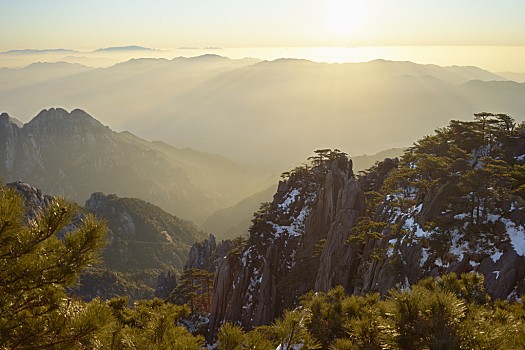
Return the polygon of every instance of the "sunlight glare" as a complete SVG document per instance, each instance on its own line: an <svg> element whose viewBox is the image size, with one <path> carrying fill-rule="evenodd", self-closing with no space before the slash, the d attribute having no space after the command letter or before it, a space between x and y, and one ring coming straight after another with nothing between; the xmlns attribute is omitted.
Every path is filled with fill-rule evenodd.
<svg viewBox="0 0 525 350"><path fill-rule="evenodd" d="M326 4L324 24L325 23L327 34L335 38L345 39L347 38L356 37L358 33L363 27L366 20L366 1L350 0L329 0Z"/></svg>

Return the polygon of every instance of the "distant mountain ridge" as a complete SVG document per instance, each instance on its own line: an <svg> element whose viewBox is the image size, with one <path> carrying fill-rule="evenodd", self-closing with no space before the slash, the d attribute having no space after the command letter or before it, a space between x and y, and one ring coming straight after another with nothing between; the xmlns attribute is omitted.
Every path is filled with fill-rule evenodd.
<svg viewBox="0 0 525 350"><path fill-rule="evenodd" d="M185 147L222 154L235 161L264 167L267 172L282 172L298 159L305 159L313 149L324 147L345 149L352 154L372 153L382 149L404 146L454 117L473 114L485 110L497 110L519 118L525 114L525 84L515 84L500 75L475 67L425 65L408 62L379 60L363 63L328 64L304 60L286 59L271 61L260 61L252 59L235 60L216 55L205 55L201 57L165 59L136 59L102 69L65 68L61 71L44 65L27 69L0 69L0 104L13 115L25 121L43 106L61 105L71 109L86 105L95 115L104 116L104 121L119 130L128 130L143 137L164 141L177 147Z"/></svg>
<svg viewBox="0 0 525 350"><path fill-rule="evenodd" d="M77 52L79 51L68 49L14 49L16 50L12 50L1 52L0 51L0 55L3 54L28 54L49 53L68 53Z"/></svg>
<svg viewBox="0 0 525 350"><path fill-rule="evenodd" d="M23 180L40 188L47 193L63 196L82 203L94 192L116 193L120 196L136 197L148 200L179 216L199 221L216 210L232 204L252 192L257 174L222 157L189 150L179 150L165 144L145 141L129 133L116 133L82 110L74 110L70 113L59 108L44 110L29 122L22 126L6 114L0 115L0 175L7 181Z"/></svg>
<svg viewBox="0 0 525 350"><path fill-rule="evenodd" d="M247 234L249 228L251 224L251 220L254 212L260 207L261 203L268 202L272 198L275 191L275 186L271 186L265 190L252 195L242 200L233 206L231 207L222 209L214 213L204 221L203 228L208 232L212 232L219 239L228 239Z"/></svg>
<svg viewBox="0 0 525 350"><path fill-rule="evenodd" d="M100 48L95 50L95 52L109 52L130 51L158 51L155 49L149 48L136 45L131 45L127 46L122 46L114 47Z"/></svg>

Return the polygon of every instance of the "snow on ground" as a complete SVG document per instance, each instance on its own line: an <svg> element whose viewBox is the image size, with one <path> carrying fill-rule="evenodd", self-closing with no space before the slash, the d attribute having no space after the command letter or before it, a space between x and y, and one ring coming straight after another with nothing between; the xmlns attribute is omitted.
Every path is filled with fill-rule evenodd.
<svg viewBox="0 0 525 350"><path fill-rule="evenodd" d="M468 243L469 242L460 242L462 237L461 236L457 230L455 230L455 231L452 235L452 242L451 247L449 251L457 257L459 261L463 260L464 254L465 252L469 250Z"/></svg>
<svg viewBox="0 0 525 350"><path fill-rule="evenodd" d="M296 201L296 198L300 193L298 189L293 189L293 190L287 193L285 197L284 202L278 205L280 209L286 212L288 212L289 208L292 203Z"/></svg>
<svg viewBox="0 0 525 350"><path fill-rule="evenodd" d="M525 154L521 154L523 155L517 156L514 158L519 161L524 161L525 159Z"/></svg>
<svg viewBox="0 0 525 350"><path fill-rule="evenodd" d="M495 263L500 259L503 254L503 252L499 251L497 251L490 256L490 257L493 261Z"/></svg>
<svg viewBox="0 0 525 350"><path fill-rule="evenodd" d="M306 206L302 208L302 209L298 216L293 221L290 225L284 226L278 225L274 223L272 224L275 230L275 234L279 237L286 232L290 236L297 237L301 236L304 232L304 222L306 218L310 212L310 209Z"/></svg>
<svg viewBox="0 0 525 350"><path fill-rule="evenodd" d="M514 249L519 256L525 256L525 228L522 226L518 226L512 221L510 219L504 218L499 215L494 214L490 214L486 217L488 217L488 221L495 222L500 221L506 226L506 230L509 238Z"/></svg>
<svg viewBox="0 0 525 350"><path fill-rule="evenodd" d="M525 228L522 226L516 226L515 223L508 219L500 219L506 225L507 233L516 252L520 256L525 256Z"/></svg>
<svg viewBox="0 0 525 350"><path fill-rule="evenodd" d="M423 267L426 262L427 261L429 256L428 251L428 249L423 248L422 251L422 256L420 260L420 267Z"/></svg>
<svg viewBox="0 0 525 350"><path fill-rule="evenodd" d="M282 234L286 233L290 236L295 237L300 237L304 232L304 225L306 219L310 213L311 209L309 208L309 204L315 200L315 195L311 195L306 198L303 206L298 214L294 218L294 213L291 213L292 224L285 226L280 225L270 222L270 225L272 225L275 231L275 236L279 238ZM283 203L279 204L278 207L285 213L289 213L290 209L290 205L295 202L300 194L300 191L296 189L293 189L285 195Z"/></svg>
<svg viewBox="0 0 525 350"><path fill-rule="evenodd" d="M405 221L403 228L404 229L414 233L416 237L421 238L425 238L430 236L431 232L427 232L422 229L419 225L419 224L415 222L415 215L420 212L422 208L422 204L418 204L420 205L414 207L410 210L408 214L408 218Z"/></svg>

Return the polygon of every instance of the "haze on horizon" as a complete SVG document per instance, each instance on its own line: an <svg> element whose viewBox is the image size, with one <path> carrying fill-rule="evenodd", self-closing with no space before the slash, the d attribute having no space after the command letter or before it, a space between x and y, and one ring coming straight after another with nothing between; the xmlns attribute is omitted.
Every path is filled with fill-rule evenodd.
<svg viewBox="0 0 525 350"><path fill-rule="evenodd" d="M413 0L383 1L376 0L362 1L327 0L301 1L297 0L256 2L235 0L189 2L160 0L105 1L97 0L87 2L56 0L49 1L20 0L16 1L0 1L0 52L25 49L72 49L84 52L107 47L134 45L168 50L170 54L150 53L147 57L183 56L176 48L227 48L225 55L231 58L247 56L274 60L281 53L283 57L304 58L325 62L366 61L379 58L445 65L474 65L494 71L512 71L525 72L525 27L522 22L525 15L525 2L517 0L490 1L482 0L426 2ZM14 66L13 62L0 57L0 66ZM115 63L115 58L97 57L104 60L106 66ZM273 54L252 48L273 48ZM97 66L104 65L104 61L92 62ZM316 52L299 48L317 48Z"/></svg>

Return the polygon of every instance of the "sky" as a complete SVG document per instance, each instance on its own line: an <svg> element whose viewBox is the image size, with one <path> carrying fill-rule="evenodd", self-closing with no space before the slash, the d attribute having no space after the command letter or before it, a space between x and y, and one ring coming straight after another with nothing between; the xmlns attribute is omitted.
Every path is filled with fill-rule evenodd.
<svg viewBox="0 0 525 350"><path fill-rule="evenodd" d="M66 0L0 0L0 51L31 48L35 49L64 48L87 50L110 46L137 45L159 48L196 47L280 47L343 46L430 45L525 46L525 1L521 0L380 0L355 1L331 0L158 0L92 0L88 1Z"/></svg>

